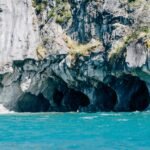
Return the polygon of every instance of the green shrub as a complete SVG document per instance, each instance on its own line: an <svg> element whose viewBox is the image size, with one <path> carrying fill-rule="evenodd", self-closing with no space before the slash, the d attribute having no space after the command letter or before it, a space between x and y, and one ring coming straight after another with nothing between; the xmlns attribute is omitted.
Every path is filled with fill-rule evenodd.
<svg viewBox="0 0 150 150"><path fill-rule="evenodd" d="M38 16L38 14L39 14L44 10L48 3L48 0L32 0L32 4L34 8L35 6L35 10Z"/></svg>
<svg viewBox="0 0 150 150"><path fill-rule="evenodd" d="M50 11L47 14L47 19L54 18L57 23L62 24L68 21L72 16L69 3L68 4L68 0L56 0L56 6L53 7L53 6L50 7ZM38 15L45 9L48 4L48 0L32 0L32 3L35 8L36 14Z"/></svg>
<svg viewBox="0 0 150 150"><path fill-rule="evenodd" d="M64 22L64 18L58 15L56 17L56 23L62 24Z"/></svg>
<svg viewBox="0 0 150 150"><path fill-rule="evenodd" d="M35 8L37 14L40 14L41 13L43 9L41 4L40 4L36 6L36 10Z"/></svg>

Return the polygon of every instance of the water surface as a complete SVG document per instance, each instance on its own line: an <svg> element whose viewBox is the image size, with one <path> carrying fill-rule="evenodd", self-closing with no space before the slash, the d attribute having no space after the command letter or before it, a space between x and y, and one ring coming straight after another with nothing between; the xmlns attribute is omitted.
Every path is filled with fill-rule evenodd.
<svg viewBox="0 0 150 150"><path fill-rule="evenodd" d="M85 150L129 150L150 150L150 112L137 112L133 113L96 113L92 114L82 113L50 113L32 114L28 113L24 114L0 114L0 150L28 150L32 149L39 150L48 150L46 149L55 150L70 150L74 149Z"/></svg>

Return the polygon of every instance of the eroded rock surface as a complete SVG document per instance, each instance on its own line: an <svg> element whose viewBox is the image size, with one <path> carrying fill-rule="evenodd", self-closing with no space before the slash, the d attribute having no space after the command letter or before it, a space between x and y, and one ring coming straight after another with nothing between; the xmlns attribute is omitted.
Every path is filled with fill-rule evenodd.
<svg viewBox="0 0 150 150"><path fill-rule="evenodd" d="M150 30L149 26L150 22L150 0L137 0L130 2L127 0L89 0L91 1L77 0L60 1L52 0L43 0L39 1L35 0L1 0L0 3L0 83L0 104L11 110L22 112L59 111L81 111L86 112L109 111L141 111L146 109L149 105L150 77Z"/></svg>

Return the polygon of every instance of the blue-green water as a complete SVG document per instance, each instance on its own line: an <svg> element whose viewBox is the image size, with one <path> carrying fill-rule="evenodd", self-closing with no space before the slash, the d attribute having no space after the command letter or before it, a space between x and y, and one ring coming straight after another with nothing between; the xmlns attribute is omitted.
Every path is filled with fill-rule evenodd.
<svg viewBox="0 0 150 150"><path fill-rule="evenodd" d="M97 113L93 114L79 113L45 113L39 114L14 114L0 115L0 150L31 150L29 149L36 150L70 150L74 149L85 150L130 150L150 150L150 112L137 112L135 113Z"/></svg>

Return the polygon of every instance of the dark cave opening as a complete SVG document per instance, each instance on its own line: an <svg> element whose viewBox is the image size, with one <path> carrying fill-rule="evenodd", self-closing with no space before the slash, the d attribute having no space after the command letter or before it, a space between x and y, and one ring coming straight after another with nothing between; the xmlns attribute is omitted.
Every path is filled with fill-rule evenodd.
<svg viewBox="0 0 150 150"><path fill-rule="evenodd" d="M45 98L44 97L42 94L37 95L37 96L30 93L26 93L22 96L21 96L17 102L16 106L15 111L20 112L47 112L49 109L50 105L49 100L48 100Z"/></svg>
<svg viewBox="0 0 150 150"><path fill-rule="evenodd" d="M143 81L142 81L139 86L138 88L137 86L137 91L134 93L133 94L131 97L130 104L129 102L129 107L131 111L135 111L139 110L137 111L142 111L146 109L148 107L149 103L149 92L145 82Z"/></svg>
<svg viewBox="0 0 150 150"><path fill-rule="evenodd" d="M78 107L84 107L89 105L90 104L90 100L89 100L88 96L83 93L79 91L76 91L72 89L70 89L65 96L63 100L65 105L70 111L76 111L80 108Z"/></svg>
<svg viewBox="0 0 150 150"><path fill-rule="evenodd" d="M54 103L58 106L60 106L62 102L64 96L63 92L59 91L60 90L56 89L53 94L53 99Z"/></svg>
<svg viewBox="0 0 150 150"><path fill-rule="evenodd" d="M87 96L83 93L79 91L75 91L74 89L67 89L67 90L63 92L57 89L54 91L53 98L54 104L57 106L54 106L53 111L76 111L80 108L78 107L84 107L89 105L90 103L88 96Z"/></svg>
<svg viewBox="0 0 150 150"><path fill-rule="evenodd" d="M79 105L83 107L88 106L90 104L90 100L89 100L88 96L83 93L79 91L76 91L76 95L77 93L76 97L77 95L79 99Z"/></svg>
<svg viewBox="0 0 150 150"><path fill-rule="evenodd" d="M99 108L100 111L114 111L114 108L117 102L117 95L115 91L110 87L102 83L99 83L95 92L96 100L95 104L97 108Z"/></svg>
<svg viewBox="0 0 150 150"><path fill-rule="evenodd" d="M115 111L120 112L138 111L142 111L146 109L148 107L149 103L149 93L148 88L145 81L141 80L139 77L131 75L132 74L123 74L117 78L113 76L107 76L107 78L105 78L104 82L113 89L114 89L116 93L118 98L118 102L115 107Z"/></svg>

